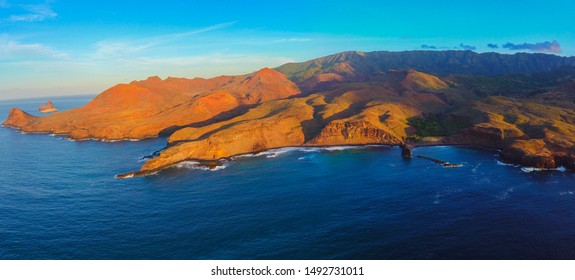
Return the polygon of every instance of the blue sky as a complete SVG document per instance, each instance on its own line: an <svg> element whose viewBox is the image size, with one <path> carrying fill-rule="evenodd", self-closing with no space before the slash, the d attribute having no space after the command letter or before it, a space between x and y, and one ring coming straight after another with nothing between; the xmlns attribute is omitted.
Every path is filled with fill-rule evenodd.
<svg viewBox="0 0 575 280"><path fill-rule="evenodd" d="M263 67L275 67L287 62L302 61L347 50L373 51L378 50L413 50L472 49L478 52L494 51L504 53L527 52L543 52L569 56L575 55L575 3L571 1L339 1L176 1L172 0L154 1L86 1L58 0L50 1L0 0L0 100L26 97L98 93L115 84L157 75L161 77L207 77L248 73Z"/></svg>

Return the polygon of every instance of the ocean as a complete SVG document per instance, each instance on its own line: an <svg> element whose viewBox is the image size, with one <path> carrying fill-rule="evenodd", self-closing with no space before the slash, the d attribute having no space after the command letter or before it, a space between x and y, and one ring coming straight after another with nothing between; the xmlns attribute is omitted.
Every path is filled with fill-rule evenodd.
<svg viewBox="0 0 575 280"><path fill-rule="evenodd" d="M59 136L24 134L12 129L1 127L0 135L0 259L575 259L575 174L568 171L530 171L498 162L497 151L463 147L423 147L414 149L414 154L462 164L461 168L446 168L424 159L403 159L398 148L384 146L282 149L252 157L239 157L216 170L202 170L191 164L182 164L151 176L116 180L116 174L137 170L143 162L142 158L164 147L166 138L129 142L68 141ZM11 107L18 107L34 114L47 99L0 101L0 117L5 120ZM91 97L55 97L52 102L60 109L79 107L89 101Z"/></svg>

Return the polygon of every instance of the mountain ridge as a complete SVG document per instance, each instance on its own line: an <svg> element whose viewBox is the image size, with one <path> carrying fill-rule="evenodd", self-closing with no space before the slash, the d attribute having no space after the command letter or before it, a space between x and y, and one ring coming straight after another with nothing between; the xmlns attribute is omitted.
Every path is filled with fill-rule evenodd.
<svg viewBox="0 0 575 280"><path fill-rule="evenodd" d="M422 50L420 51L406 51L396 52L384 51L362 52L354 51L335 54L297 63L287 63L274 69L284 74L297 83L318 74L336 73L345 76L346 72L339 69L349 67L357 71L354 75L363 75L367 73L380 72L391 70L415 70L435 75L456 74L488 75L490 76L514 73L521 74L550 71L562 66L570 66L575 67L575 57L565 57L549 54L529 53L501 54L493 52L485 53L476 53L472 51L434 51Z"/></svg>

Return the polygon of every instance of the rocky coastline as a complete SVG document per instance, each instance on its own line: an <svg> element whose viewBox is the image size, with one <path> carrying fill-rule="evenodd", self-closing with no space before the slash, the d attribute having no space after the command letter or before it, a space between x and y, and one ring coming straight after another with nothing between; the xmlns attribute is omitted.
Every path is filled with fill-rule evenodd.
<svg viewBox="0 0 575 280"><path fill-rule="evenodd" d="M443 146L475 147L489 149L494 149L498 151L502 162L528 168L534 168L538 170L554 170L563 167L571 171L575 171L575 167L573 157L562 155L556 156L534 156L527 154L520 149L507 149L501 150L500 147L452 142L447 139L441 139L440 141L422 142L402 142L397 145L393 144L379 143L361 144L356 146L384 145L387 146L396 146L400 148L400 156L407 158L419 158L428 160L446 167L461 167L461 164L450 163L420 155L414 156L412 150L420 147ZM246 153L232 154L226 157L210 160L199 158L185 158L157 168L142 168L141 170L118 174L114 177L121 179L152 175L156 174L164 169L169 168L183 162L190 161L197 162L199 167L209 169L213 169L231 160L235 157L246 155L253 155L267 151L267 149ZM89 140L107 142L124 141L137 141L147 139L121 139L113 140L88 138L75 139L68 135L67 139L78 141L87 141ZM324 148L341 146L339 145L303 145L301 146L279 146L271 149L288 148L296 148L317 147ZM161 154L162 149L144 158L153 159ZM48 132L37 131L39 132L25 132L28 133L48 134ZM18 128L3 123L3 126L19 129ZM67 134L60 134L65 136Z"/></svg>
<svg viewBox="0 0 575 280"><path fill-rule="evenodd" d="M575 94L575 88L571 86L575 70L575 60L552 57L554 66L537 56L498 55L498 60L484 62L491 66L470 74L466 56L474 56L474 65L483 63L485 56L468 52L408 52L401 55L415 55L410 65L396 59L396 53L382 52L347 52L305 62L285 65L274 69L265 68L250 74L235 76L221 76L209 79L166 78L150 77L144 80L113 86L82 107L41 116L35 116L13 107L3 125L28 133L44 133L67 136L71 140L125 141L168 136L166 147L147 160L138 171L117 175L121 178L153 174L185 161L193 161L210 168L237 155L255 153L282 147L304 147L358 145L379 145L400 146L402 157L413 158L412 148L433 145L479 146L500 150L501 160L522 166L543 169L564 168L575 171L575 102L571 99ZM445 56L452 56L447 69L429 61L443 61ZM519 58L528 61L529 68L515 67L513 63ZM489 73L493 69L507 69L508 73ZM446 167L458 167L452 164L436 160ZM393 68L381 66L395 60ZM430 71L426 74L411 67ZM505 85L512 83L517 86L510 88ZM562 66L561 70L548 70Z"/></svg>

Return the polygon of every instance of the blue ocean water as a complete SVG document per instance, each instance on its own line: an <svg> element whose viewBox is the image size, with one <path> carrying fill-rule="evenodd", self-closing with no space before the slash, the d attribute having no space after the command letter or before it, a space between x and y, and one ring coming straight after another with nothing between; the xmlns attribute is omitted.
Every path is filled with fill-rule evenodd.
<svg viewBox="0 0 575 280"><path fill-rule="evenodd" d="M423 159L403 160L397 147L373 147L342 149L287 149L253 158L237 158L218 171L210 171L176 167L146 178L114 179L115 174L136 170L142 163L140 158L164 147L165 139L106 143L92 141L74 142L47 135L22 134L10 128L0 128L0 259L575 259L575 175L570 172L523 172L519 167L498 165L496 151L453 147L429 147L415 149L413 153L464 164L461 168L445 168ZM13 105L34 113L44 100L0 101L0 117L5 118ZM55 105L61 109L77 107L87 102L90 97L53 98Z"/></svg>

